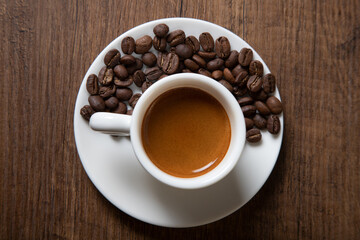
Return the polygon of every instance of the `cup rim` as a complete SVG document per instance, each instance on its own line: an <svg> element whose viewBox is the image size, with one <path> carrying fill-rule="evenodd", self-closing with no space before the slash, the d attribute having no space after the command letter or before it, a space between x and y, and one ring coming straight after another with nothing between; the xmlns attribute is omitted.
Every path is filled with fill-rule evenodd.
<svg viewBox="0 0 360 240"><path fill-rule="evenodd" d="M167 76L153 84L150 88L145 91L138 101L133 113L130 129L130 136L133 148L138 160L148 173L158 180L173 187L184 189L196 189L209 186L219 181L227 175L235 166L239 160L245 144L245 135L246 133L244 117L240 107L234 96L220 83L204 75L193 73L180 73ZM174 176L160 170L151 160L147 155L143 147L141 135L141 129L143 118L147 109L154 99L170 89L178 88L181 87L195 87L207 92L216 98L223 106L226 111L230 121L231 127L231 140L226 154L220 163L212 170L202 175L189 178L183 178ZM209 88L216 92L217 96L209 92ZM165 87L165 91L158 90ZM149 103L148 98L153 98ZM224 99L219 99L221 95Z"/></svg>

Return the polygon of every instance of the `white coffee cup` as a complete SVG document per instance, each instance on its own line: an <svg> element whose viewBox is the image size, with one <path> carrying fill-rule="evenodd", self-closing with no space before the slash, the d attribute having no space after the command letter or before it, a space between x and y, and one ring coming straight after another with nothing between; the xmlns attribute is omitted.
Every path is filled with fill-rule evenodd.
<svg viewBox="0 0 360 240"><path fill-rule="evenodd" d="M222 85L216 81L203 75L191 73L182 73L168 76L156 82L142 94L134 109L132 116L123 114L109 113L101 112L93 114L90 120L90 127L95 130L100 131L104 133L123 136L130 135L132 145L135 153L139 161L146 171L160 181L171 186L184 189L194 189L206 187L217 182L226 176L235 166L240 158L245 142L245 137L246 131L244 117L240 107L233 95ZM217 99L223 106L229 118L231 129L231 138L227 153L219 164L212 170L202 175L196 177L188 178L175 177L159 169L150 159L143 148L141 132L143 119L147 110L153 101L163 93L171 89L182 87L189 87L201 89Z"/></svg>

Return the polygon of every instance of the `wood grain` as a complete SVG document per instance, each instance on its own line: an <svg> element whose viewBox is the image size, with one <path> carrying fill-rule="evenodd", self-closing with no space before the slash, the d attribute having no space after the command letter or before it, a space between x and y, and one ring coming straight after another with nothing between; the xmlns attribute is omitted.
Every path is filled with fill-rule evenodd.
<svg viewBox="0 0 360 240"><path fill-rule="evenodd" d="M0 108L2 112L0 119L0 239L360 239L360 121L359 117L360 109L360 5L359 1L234 1L229 0L169 1L46 1L0 0L1 43L0 74ZM277 77L278 85L284 105L285 127L284 140L278 161L268 181L255 197L237 212L219 221L199 227L184 229L173 229L154 226L132 218L111 205L94 187L83 169L77 153L73 133L73 109L81 81L92 61L105 46L124 31L147 21L165 17L192 17L210 21L229 29L244 39L254 47Z"/></svg>

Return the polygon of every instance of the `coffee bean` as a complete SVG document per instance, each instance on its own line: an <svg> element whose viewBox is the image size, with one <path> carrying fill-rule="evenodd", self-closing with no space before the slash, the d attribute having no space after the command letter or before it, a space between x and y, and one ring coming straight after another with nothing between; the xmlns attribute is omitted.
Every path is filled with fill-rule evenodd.
<svg viewBox="0 0 360 240"><path fill-rule="evenodd" d="M205 32L200 34L199 39L200 44L204 51L209 52L213 51L214 47L214 40L212 36L209 32Z"/></svg>
<svg viewBox="0 0 360 240"><path fill-rule="evenodd" d="M252 128L254 125L254 121L253 120L249 118L245 118L246 129L248 130Z"/></svg>
<svg viewBox="0 0 360 240"><path fill-rule="evenodd" d="M253 92L249 91L248 94L256 100L265 101L267 101L265 100L269 97L268 96L261 88L261 90L257 92Z"/></svg>
<svg viewBox="0 0 360 240"><path fill-rule="evenodd" d="M134 94L132 97L131 97L129 101L129 105L133 108L135 108L135 104L136 105L138 101L141 96L141 94L139 93Z"/></svg>
<svg viewBox="0 0 360 240"><path fill-rule="evenodd" d="M270 110L273 114L280 114L282 111L282 104L279 100L279 99L274 96L271 96L266 100L266 104Z"/></svg>
<svg viewBox="0 0 360 240"><path fill-rule="evenodd" d="M196 54L195 53L192 57L193 60L202 68L206 68L206 64L207 64L205 60L203 58Z"/></svg>
<svg viewBox="0 0 360 240"><path fill-rule="evenodd" d="M178 68L179 64L179 57L174 53L169 53L165 58L165 59L162 66L162 70L167 74L171 74L175 73Z"/></svg>
<svg viewBox="0 0 360 240"><path fill-rule="evenodd" d="M170 76L166 74L164 74L160 76L158 80L159 80L165 77Z"/></svg>
<svg viewBox="0 0 360 240"><path fill-rule="evenodd" d="M166 57L168 53L166 52L159 52L158 55L157 60L157 64L159 68L163 68L162 67L165 61Z"/></svg>
<svg viewBox="0 0 360 240"><path fill-rule="evenodd" d="M114 109L118 106L119 102L117 98L113 96L109 98L110 99L105 100L105 103L106 107L110 109L110 110Z"/></svg>
<svg viewBox="0 0 360 240"><path fill-rule="evenodd" d="M152 38L150 36L146 35L145 35L140 38L136 40L135 45L135 53L139 54L143 54L149 51L152 46Z"/></svg>
<svg viewBox="0 0 360 240"><path fill-rule="evenodd" d="M199 69L199 65L194 61L190 59L186 59L184 62L185 66L189 69L194 72L198 70Z"/></svg>
<svg viewBox="0 0 360 240"><path fill-rule="evenodd" d="M245 71L247 72L247 70L240 65L236 65L232 70L232 73L234 77L237 77L240 72Z"/></svg>
<svg viewBox="0 0 360 240"><path fill-rule="evenodd" d="M230 54L227 60L226 60L224 64L225 66L226 67L230 69L234 68L238 63L238 51L234 50L233 49L230 53Z"/></svg>
<svg viewBox="0 0 360 240"><path fill-rule="evenodd" d="M99 111L104 111L105 109L105 103L103 99L103 98L98 95L91 95L90 97L89 95L88 101L90 105L92 108L93 109L98 112Z"/></svg>
<svg viewBox="0 0 360 240"><path fill-rule="evenodd" d="M211 73L207 70L203 68L200 68L198 71L198 73L206 76L211 78L212 77Z"/></svg>
<svg viewBox="0 0 360 240"><path fill-rule="evenodd" d="M124 114L127 112L127 108L126 104L122 103L124 102L119 102L117 107L113 110L112 111L113 113Z"/></svg>
<svg viewBox="0 0 360 240"><path fill-rule="evenodd" d="M126 37L122 40L121 45L122 52L125 54L129 54L129 55L133 53L135 49L135 42L134 38L127 36L129 37Z"/></svg>
<svg viewBox="0 0 360 240"><path fill-rule="evenodd" d="M130 86L133 82L133 77L131 74L129 77L124 80L120 80L119 78L115 77L114 80L114 84L118 87L126 87Z"/></svg>
<svg viewBox="0 0 360 240"><path fill-rule="evenodd" d="M164 38L160 38L156 36L153 39L153 45L156 50L161 52L166 50L167 44L166 39Z"/></svg>
<svg viewBox="0 0 360 240"><path fill-rule="evenodd" d="M99 95L103 98L107 98L114 94L116 90L116 87L113 85L109 85L111 86L105 86L101 87L99 91Z"/></svg>
<svg viewBox="0 0 360 240"><path fill-rule="evenodd" d="M136 58L134 56L130 55L124 55L122 58L121 56L120 63L125 65L128 66L134 64L136 62Z"/></svg>
<svg viewBox="0 0 360 240"><path fill-rule="evenodd" d="M183 59L187 59L191 57L193 53L192 48L189 46L185 44L180 44L176 46L175 52L179 57Z"/></svg>
<svg viewBox="0 0 360 240"><path fill-rule="evenodd" d="M126 88L117 88L116 91L116 96L118 99L118 100L122 101L126 101L130 99L133 94L133 92L130 88L124 87Z"/></svg>
<svg viewBox="0 0 360 240"><path fill-rule="evenodd" d="M256 101L255 104L256 107L260 114L264 116L269 115L271 113L270 110L264 102L260 101Z"/></svg>
<svg viewBox="0 0 360 240"><path fill-rule="evenodd" d="M213 71L211 75L212 75L212 79L213 78L216 80L221 80L223 76L223 71L219 70L214 70L216 71Z"/></svg>
<svg viewBox="0 0 360 240"><path fill-rule="evenodd" d="M146 77L143 71L141 70L137 70L133 75L133 79L136 86L141 87L143 83L146 79Z"/></svg>
<svg viewBox="0 0 360 240"><path fill-rule="evenodd" d="M247 88L252 92L257 92L261 89L262 85L262 78L256 75L252 75L254 76L251 76L247 82Z"/></svg>
<svg viewBox="0 0 360 240"><path fill-rule="evenodd" d="M126 68L122 65L118 65L116 66L115 66L114 70L113 70L116 76L117 77L121 80L123 80L127 78L128 77L128 73Z"/></svg>
<svg viewBox="0 0 360 240"><path fill-rule="evenodd" d="M244 105L246 106L242 106L241 109L245 117L250 117L256 113L256 107L253 105Z"/></svg>
<svg viewBox="0 0 360 240"><path fill-rule="evenodd" d="M243 97L238 99L238 102L240 106L243 106L252 104L254 101L252 97L246 96L248 97Z"/></svg>
<svg viewBox="0 0 360 240"><path fill-rule="evenodd" d="M262 136L260 130L255 128L253 128L251 129L246 132L246 139L247 141L252 143L259 142L261 140Z"/></svg>
<svg viewBox="0 0 360 240"><path fill-rule="evenodd" d="M211 61L207 63L207 68L209 71L213 71L221 69L224 63L224 60L219 58L215 58L217 59L211 60Z"/></svg>
<svg viewBox="0 0 360 240"><path fill-rule="evenodd" d="M236 98L238 98L246 94L248 90L246 89L248 88L244 87L234 86L233 89L233 93Z"/></svg>
<svg viewBox="0 0 360 240"><path fill-rule="evenodd" d="M270 74L266 74L263 78L263 90L267 93L273 93L275 91L276 83L275 76L273 74L269 73Z"/></svg>
<svg viewBox="0 0 360 240"><path fill-rule="evenodd" d="M133 113L133 109L129 109L128 111L127 109L126 115L132 115Z"/></svg>
<svg viewBox="0 0 360 240"><path fill-rule="evenodd" d="M98 79L101 84L104 85L108 85L112 83L113 82L114 72L113 74L113 69L109 68L108 69L105 65L100 71L98 75Z"/></svg>
<svg viewBox="0 0 360 240"><path fill-rule="evenodd" d="M199 50L198 55L204 59L204 60L209 61L215 58L216 57L216 53L214 52L210 52L200 51Z"/></svg>
<svg viewBox="0 0 360 240"><path fill-rule="evenodd" d="M104 60L104 62L107 67L112 68L118 64L121 56L120 52L116 49L112 49L105 55Z"/></svg>
<svg viewBox="0 0 360 240"><path fill-rule="evenodd" d="M233 91L233 88L230 83L225 80L220 80L219 83L220 83L231 92Z"/></svg>
<svg viewBox="0 0 360 240"><path fill-rule="evenodd" d="M280 130L280 121L278 117L279 116L274 115L270 115L267 120L267 130L272 134L278 134Z"/></svg>
<svg viewBox="0 0 360 240"><path fill-rule="evenodd" d="M170 53L175 53L176 47L171 47L169 51L169 53L172 52Z"/></svg>
<svg viewBox="0 0 360 240"><path fill-rule="evenodd" d="M146 69L145 71L146 79L151 82L153 83L157 80L159 79L159 78L163 73L159 67L155 66L156 67Z"/></svg>
<svg viewBox="0 0 360 240"><path fill-rule="evenodd" d="M247 48L242 48L238 56L238 61L240 65L244 67L249 66L250 62L251 62L253 57L253 53L251 49Z"/></svg>
<svg viewBox="0 0 360 240"><path fill-rule="evenodd" d="M193 54L194 54L200 50L200 44L196 37L191 35L192 36L188 36L185 40L185 44L192 48Z"/></svg>
<svg viewBox="0 0 360 240"><path fill-rule="evenodd" d="M90 118L95 112L91 107L92 106L86 105L82 107L80 111L81 116L86 120L89 120Z"/></svg>
<svg viewBox="0 0 360 240"><path fill-rule="evenodd" d="M235 79L231 72L228 68L225 68L223 71L224 78L231 84L234 85L235 83Z"/></svg>
<svg viewBox="0 0 360 240"><path fill-rule="evenodd" d="M151 82L147 81L146 81L142 84L141 89L143 93L153 84Z"/></svg>
<svg viewBox="0 0 360 240"><path fill-rule="evenodd" d="M230 54L230 51L231 49L229 40L226 37L222 36L218 38L217 38L215 42L215 51L218 57L224 59L228 58Z"/></svg>
<svg viewBox="0 0 360 240"><path fill-rule="evenodd" d="M143 65L142 61L140 59L136 58L135 61L135 63L131 65L127 66L127 70L129 75L131 75L135 73L135 71L142 69Z"/></svg>
<svg viewBox="0 0 360 240"><path fill-rule="evenodd" d="M249 78L248 72L247 71L243 69L244 70L240 71L238 75L236 76L235 80L235 84L236 84L240 87L246 86Z"/></svg>
<svg viewBox="0 0 360 240"><path fill-rule="evenodd" d="M94 74L92 74L88 76L86 84L86 88L89 93L89 94L94 95L98 94L99 89L98 82L98 77Z"/></svg>
<svg viewBox="0 0 360 240"><path fill-rule="evenodd" d="M260 115L261 114L256 114L253 118L254 123L257 128L259 129L263 129L267 127L267 120Z"/></svg>
<svg viewBox="0 0 360 240"><path fill-rule="evenodd" d="M167 41L171 47L175 46L179 44L184 43L185 39L185 34L183 30L177 29L179 30L172 31L167 37Z"/></svg>
<svg viewBox="0 0 360 240"><path fill-rule="evenodd" d="M142 60L145 65L149 67L153 67L156 63L157 62L157 58L153 53L149 52L147 53L146 53L142 56Z"/></svg>
<svg viewBox="0 0 360 240"><path fill-rule="evenodd" d="M257 60L254 60L250 62L249 68L249 72L251 75L255 75L255 74L259 76L260 77L262 77L263 73L263 66L261 62Z"/></svg>
<svg viewBox="0 0 360 240"><path fill-rule="evenodd" d="M194 73L189 69L186 68L182 70L182 73Z"/></svg>
<svg viewBox="0 0 360 240"><path fill-rule="evenodd" d="M154 27L153 31L156 36L160 38L164 38L167 34L169 31L169 27L165 24L159 24Z"/></svg>
<svg viewBox="0 0 360 240"><path fill-rule="evenodd" d="M176 72L177 73L181 73L183 69L187 68L186 67L183 61L180 61L179 64L178 68Z"/></svg>

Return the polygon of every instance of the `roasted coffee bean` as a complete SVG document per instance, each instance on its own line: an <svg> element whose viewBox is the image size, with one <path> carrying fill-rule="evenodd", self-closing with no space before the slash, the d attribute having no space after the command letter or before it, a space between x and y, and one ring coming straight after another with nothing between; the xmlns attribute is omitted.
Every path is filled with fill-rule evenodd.
<svg viewBox="0 0 360 240"><path fill-rule="evenodd" d="M127 109L126 115L132 115L133 113L133 109L129 109L128 111Z"/></svg>
<svg viewBox="0 0 360 240"><path fill-rule="evenodd" d="M171 74L175 73L178 68L179 64L179 57L174 53L168 53L167 56L166 56L162 66L162 70L167 74Z"/></svg>
<svg viewBox="0 0 360 240"><path fill-rule="evenodd" d="M251 62L253 57L253 53L251 49L247 48L242 48L238 56L238 61L240 65L244 67L249 66L250 62Z"/></svg>
<svg viewBox="0 0 360 240"><path fill-rule="evenodd" d="M241 65L237 65L232 69L232 73L234 77L237 77L240 72L244 71L248 72L247 71L245 68L241 67Z"/></svg>
<svg viewBox="0 0 360 240"><path fill-rule="evenodd" d="M279 116L274 115L270 115L267 120L267 130L272 134L278 134L280 130L281 126L280 128L280 121L278 117Z"/></svg>
<svg viewBox="0 0 360 240"><path fill-rule="evenodd" d="M191 35L191 36L186 37L185 42L185 44L192 48L193 54L194 54L200 50L200 44L196 37Z"/></svg>
<svg viewBox="0 0 360 240"><path fill-rule="evenodd" d="M186 68L182 70L182 73L194 73L189 69Z"/></svg>
<svg viewBox="0 0 360 240"><path fill-rule="evenodd" d="M121 56L120 52L116 49L112 49L105 55L104 60L104 62L107 67L112 68L118 64Z"/></svg>
<svg viewBox="0 0 360 240"><path fill-rule="evenodd" d="M233 49L230 53L230 54L227 60L226 60L224 64L225 66L226 67L230 69L234 68L238 63L238 51L234 50Z"/></svg>
<svg viewBox="0 0 360 240"><path fill-rule="evenodd" d="M250 105L253 104L254 100L252 97L246 96L248 97L243 97L238 99L238 102L240 106Z"/></svg>
<svg viewBox="0 0 360 240"><path fill-rule="evenodd" d="M112 85L108 86L104 86L99 89L99 95L103 98L107 98L114 94L116 90L116 89L115 85Z"/></svg>
<svg viewBox="0 0 360 240"><path fill-rule="evenodd" d="M254 125L254 121L253 120L249 118L245 118L246 129L248 130L252 128Z"/></svg>
<svg viewBox="0 0 360 240"><path fill-rule="evenodd" d="M146 77L143 71L141 70L137 70L133 75L133 79L136 86L141 87L143 83L146 79Z"/></svg>
<svg viewBox="0 0 360 240"><path fill-rule="evenodd" d="M172 31L167 37L167 41L171 47L175 46L179 44L184 43L185 39L185 34L183 30L177 29L179 30Z"/></svg>
<svg viewBox="0 0 360 240"><path fill-rule="evenodd" d="M217 38L215 42L215 51L218 57L224 59L228 58L230 54L230 51L231 49L229 40L226 37L222 36L218 38Z"/></svg>
<svg viewBox="0 0 360 240"><path fill-rule="evenodd" d="M200 44L204 51L209 52L213 51L214 47L214 40L212 36L209 32L205 32L200 34L199 39Z"/></svg>
<svg viewBox="0 0 360 240"><path fill-rule="evenodd" d="M113 69L109 68L108 69L105 65L100 71L98 75L98 79L101 84L104 85L108 85L112 83L113 82L114 72L113 74Z"/></svg>
<svg viewBox="0 0 360 240"><path fill-rule="evenodd" d="M169 31L169 27L165 24L159 24L155 26L153 30L154 33L157 37L162 38L166 37L166 36Z"/></svg>
<svg viewBox="0 0 360 240"><path fill-rule="evenodd" d="M176 47L172 47L169 49L169 53L172 52L170 53L175 53Z"/></svg>
<svg viewBox="0 0 360 240"><path fill-rule="evenodd" d="M265 92L266 93L273 93L275 91L276 83L275 76L273 74L269 73L270 74L266 74L263 78L263 89Z"/></svg>
<svg viewBox="0 0 360 240"><path fill-rule="evenodd" d="M207 70L203 68L200 68L198 71L198 73L206 76L210 78L212 77L212 74Z"/></svg>
<svg viewBox="0 0 360 240"><path fill-rule="evenodd" d="M139 93L134 94L132 97L131 97L129 101L129 105L133 108L135 108L135 104L136 105L138 101L141 96L141 94Z"/></svg>
<svg viewBox="0 0 360 240"><path fill-rule="evenodd" d="M267 120L260 115L261 114L256 114L253 118L254 123L257 128L262 129L266 128L267 124Z"/></svg>
<svg viewBox="0 0 360 240"><path fill-rule="evenodd" d="M202 68L206 68L206 67L207 64L205 60L198 55L194 54L192 57L193 60Z"/></svg>
<svg viewBox="0 0 360 240"><path fill-rule="evenodd" d="M136 58L135 63L131 65L127 66L127 70L129 75L131 75L135 73L135 71L142 69L143 65L142 61L140 59Z"/></svg>
<svg viewBox="0 0 360 240"><path fill-rule="evenodd" d="M175 49L175 53L181 58L183 59L187 59L191 57L193 53L192 48L189 46L185 44L181 44L177 45Z"/></svg>
<svg viewBox="0 0 360 240"><path fill-rule="evenodd" d="M177 73L181 73L183 69L187 68L186 67L183 61L180 61L179 64L178 68L176 72Z"/></svg>
<svg viewBox="0 0 360 240"><path fill-rule="evenodd" d="M147 53L145 53L142 57L142 61L145 65L149 67L153 67L156 63L157 62L157 58L154 53L149 52Z"/></svg>
<svg viewBox="0 0 360 240"><path fill-rule="evenodd" d="M253 105L244 105L246 106L242 106L241 109L245 117L249 117L253 116L256 112L256 107Z"/></svg>
<svg viewBox="0 0 360 240"><path fill-rule="evenodd" d="M122 58L121 56L120 63L125 65L128 66L134 64L136 62L136 58L134 56L130 55L124 55Z"/></svg>
<svg viewBox="0 0 360 240"><path fill-rule="evenodd" d="M157 60L157 64L159 68L163 68L162 67L165 61L166 57L168 53L166 52L159 52L158 55Z"/></svg>
<svg viewBox="0 0 360 240"><path fill-rule="evenodd" d="M276 114L280 114L282 111L282 104L279 99L274 96L269 96L271 97L268 97L266 101L266 105L267 105L271 112L271 113Z"/></svg>
<svg viewBox="0 0 360 240"><path fill-rule="evenodd" d="M82 107L80 111L81 116L86 120L89 120L90 118L95 112L91 107L92 106L86 105Z"/></svg>
<svg viewBox="0 0 360 240"><path fill-rule="evenodd" d="M145 71L146 79L151 82L153 83L157 80L159 79L159 78L163 73L159 67L155 66L156 67L146 69Z"/></svg>
<svg viewBox="0 0 360 240"><path fill-rule="evenodd" d="M252 143L259 142L261 140L262 136L260 130L255 128L253 128L251 129L246 132L246 139L247 141Z"/></svg>
<svg viewBox="0 0 360 240"><path fill-rule="evenodd" d="M221 80L223 76L223 71L219 70L214 70L216 71L213 71L211 75L212 75L212 79L213 78L216 80Z"/></svg>
<svg viewBox="0 0 360 240"><path fill-rule="evenodd" d="M126 101L130 99L133 94L133 92L130 88L124 87L126 88L117 88L116 91L116 96L118 99L118 100L122 101Z"/></svg>
<svg viewBox="0 0 360 240"><path fill-rule="evenodd" d="M117 107L112 111L113 113L124 114L127 112L127 108L126 104L122 103L124 102L119 102Z"/></svg>
<svg viewBox="0 0 360 240"><path fill-rule="evenodd" d="M142 84L141 89L143 93L153 84L151 82L147 81L146 81Z"/></svg>
<svg viewBox="0 0 360 240"><path fill-rule="evenodd" d="M88 76L86 84L86 88L89 93L89 94L94 95L98 94L99 89L98 82L98 77L94 74L92 74Z"/></svg>
<svg viewBox="0 0 360 240"><path fill-rule="evenodd" d="M266 100L268 97L268 95L261 89L260 91L256 92L254 92L248 91L248 93L251 97L255 99L255 100L266 101Z"/></svg>
<svg viewBox="0 0 360 240"><path fill-rule="evenodd" d="M204 59L204 60L209 61L215 58L216 57L216 53L214 52L210 52L200 51L199 50L198 55Z"/></svg>
<svg viewBox="0 0 360 240"><path fill-rule="evenodd" d="M198 70L199 69L199 65L194 61L190 59L186 59L184 62L185 66L189 69L194 72Z"/></svg>
<svg viewBox="0 0 360 240"><path fill-rule="evenodd" d="M226 81L227 80L230 84L234 85L235 83L235 79L231 72L228 68L226 68L223 70L223 74Z"/></svg>
<svg viewBox="0 0 360 240"><path fill-rule="evenodd" d="M225 80L220 80L219 83L220 83L231 92L233 91L233 88L230 83Z"/></svg>
<svg viewBox="0 0 360 240"><path fill-rule="evenodd" d="M110 99L105 100L105 103L106 107L110 109L110 110L114 109L118 106L119 102L119 100L115 97L113 96L109 98Z"/></svg>
<svg viewBox="0 0 360 240"><path fill-rule="evenodd" d="M246 94L248 90L246 89L248 88L244 87L234 86L233 89L233 93L236 98L238 98Z"/></svg>
<svg viewBox="0 0 360 240"><path fill-rule="evenodd" d="M135 49L135 42L134 38L127 36L129 37L125 37L122 41L121 44L121 48L124 54L129 54L129 55L133 53Z"/></svg>
<svg viewBox="0 0 360 240"><path fill-rule="evenodd" d="M248 72L246 70L242 69L238 74L235 79L235 84L239 86L240 87L246 86L249 78Z"/></svg>
<svg viewBox="0 0 360 240"><path fill-rule="evenodd" d="M98 95L91 95L90 97L89 95L88 101L93 110L98 111L96 112L100 111L104 111L105 109L105 103L103 99L103 98Z"/></svg>
<svg viewBox="0 0 360 240"><path fill-rule="evenodd" d="M149 35L145 35L140 38L136 40L135 45L135 53L139 54L143 54L149 51L152 46L152 39Z"/></svg>
<svg viewBox="0 0 360 240"><path fill-rule="evenodd" d="M209 71L213 71L218 70L222 68L224 63L224 60L219 58L215 58L217 59L211 60L211 61L207 63L207 68Z"/></svg>
<svg viewBox="0 0 360 240"><path fill-rule="evenodd" d="M262 77L263 73L263 66L261 62L257 60L254 60L250 62L249 68L249 72L251 75L255 75L255 74L260 77Z"/></svg>
<svg viewBox="0 0 360 240"><path fill-rule="evenodd" d="M264 116L269 115L271 113L270 110L264 102L260 101L256 101L255 104L256 107L259 113Z"/></svg>
<svg viewBox="0 0 360 240"><path fill-rule="evenodd" d="M123 80L127 78L128 77L128 73L126 68L122 65L118 65L116 66L115 66L114 70L113 70L117 78L120 78L118 79Z"/></svg>
<svg viewBox="0 0 360 240"><path fill-rule="evenodd" d="M261 89L262 85L262 78L256 75L252 75L254 76L251 76L247 82L247 88L252 92L257 92Z"/></svg>
<svg viewBox="0 0 360 240"><path fill-rule="evenodd" d="M153 39L153 45L156 50L161 52L166 50L167 44L166 39L164 38L160 38L156 36Z"/></svg>
<svg viewBox="0 0 360 240"><path fill-rule="evenodd" d="M124 80L120 80L119 78L115 77L114 82L114 84L118 87L126 87L130 86L133 82L133 77L131 74L129 77Z"/></svg>
<svg viewBox="0 0 360 240"><path fill-rule="evenodd" d="M162 74L159 78L158 80L159 80L170 75L165 74Z"/></svg>

